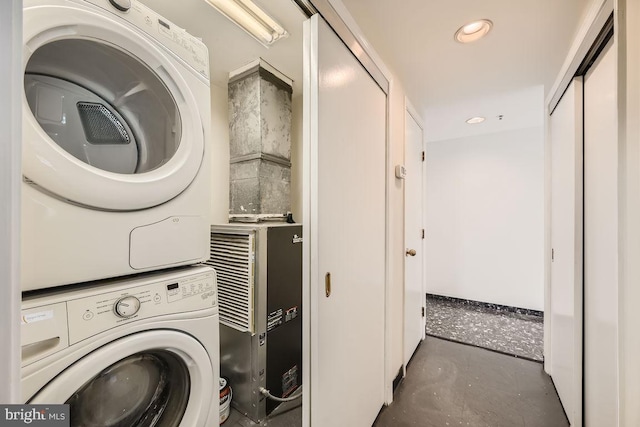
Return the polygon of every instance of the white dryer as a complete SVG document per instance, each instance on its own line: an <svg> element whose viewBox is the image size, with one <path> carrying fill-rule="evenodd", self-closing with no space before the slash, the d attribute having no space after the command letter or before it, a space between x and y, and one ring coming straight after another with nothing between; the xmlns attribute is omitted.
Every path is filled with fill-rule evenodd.
<svg viewBox="0 0 640 427"><path fill-rule="evenodd" d="M22 305L22 393L24 404L70 404L71 426L120 427L204 427L219 426L219 349L218 314L215 273L210 267L186 267L165 273L148 273L136 278L114 280L88 286L78 285L48 290L25 298Z"/></svg>
<svg viewBox="0 0 640 427"><path fill-rule="evenodd" d="M202 42L135 0L24 0L24 59L22 229L22 290L32 290L196 263L209 258L209 223L226 222L226 213L211 207L211 154L209 60L207 48Z"/></svg>

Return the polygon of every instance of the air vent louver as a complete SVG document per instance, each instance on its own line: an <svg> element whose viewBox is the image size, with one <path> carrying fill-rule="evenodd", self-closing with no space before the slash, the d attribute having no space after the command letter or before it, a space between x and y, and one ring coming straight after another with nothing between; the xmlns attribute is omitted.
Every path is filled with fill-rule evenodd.
<svg viewBox="0 0 640 427"><path fill-rule="evenodd" d="M215 268L217 273L220 319L221 323L240 331L254 333L254 308L253 304L255 255L254 248L254 234L233 234L211 233L211 258L205 263Z"/></svg>

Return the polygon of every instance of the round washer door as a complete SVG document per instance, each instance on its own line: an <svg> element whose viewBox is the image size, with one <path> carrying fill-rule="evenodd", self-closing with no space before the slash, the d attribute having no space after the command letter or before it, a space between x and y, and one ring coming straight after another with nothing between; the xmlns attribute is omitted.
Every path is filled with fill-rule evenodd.
<svg viewBox="0 0 640 427"><path fill-rule="evenodd" d="M24 46L25 96L23 102L23 175L47 192L77 204L99 209L122 211L143 209L159 205L177 196L189 186L198 173L204 154L203 126L196 100L189 85L179 70L180 65L153 41L109 12L65 1L64 5L42 5L24 8ZM198 90L208 90L208 84L197 78Z"/></svg>
<svg viewBox="0 0 640 427"><path fill-rule="evenodd" d="M130 427L205 427L213 395L217 397L217 389L214 385L214 373L209 355L199 342L187 334L168 330L155 330L131 335L108 344L83 357L52 380L27 403L34 404L59 404L66 403L70 405L71 426Z"/></svg>

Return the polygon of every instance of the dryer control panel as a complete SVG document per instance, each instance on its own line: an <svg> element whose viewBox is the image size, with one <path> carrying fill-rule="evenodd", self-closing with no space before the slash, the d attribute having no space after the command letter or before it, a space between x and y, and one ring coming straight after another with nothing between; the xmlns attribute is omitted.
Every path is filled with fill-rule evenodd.
<svg viewBox="0 0 640 427"><path fill-rule="evenodd" d="M179 57L208 80L209 76L209 56L207 47L202 41L158 14L136 0L121 1L103 0L85 0L120 17L152 37Z"/></svg>

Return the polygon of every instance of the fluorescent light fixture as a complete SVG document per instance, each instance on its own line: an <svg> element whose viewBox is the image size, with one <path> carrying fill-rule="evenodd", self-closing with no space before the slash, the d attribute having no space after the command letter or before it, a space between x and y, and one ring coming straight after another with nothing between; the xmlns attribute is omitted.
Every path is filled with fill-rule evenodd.
<svg viewBox="0 0 640 427"><path fill-rule="evenodd" d="M265 12L250 0L205 0L232 21L245 30L257 40L267 47L268 47L278 40L288 36L288 32L279 24Z"/></svg>
<svg viewBox="0 0 640 427"><path fill-rule="evenodd" d="M477 124L481 123L485 121L485 118L483 117L473 117L466 120L466 123L471 124Z"/></svg>
<svg viewBox="0 0 640 427"><path fill-rule="evenodd" d="M459 28L456 32L454 37L457 42L464 43L468 43L473 42L485 36L491 30L493 25L492 21L485 19L480 20L471 22Z"/></svg>

